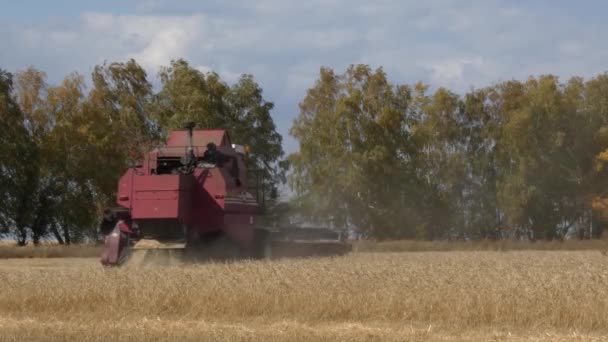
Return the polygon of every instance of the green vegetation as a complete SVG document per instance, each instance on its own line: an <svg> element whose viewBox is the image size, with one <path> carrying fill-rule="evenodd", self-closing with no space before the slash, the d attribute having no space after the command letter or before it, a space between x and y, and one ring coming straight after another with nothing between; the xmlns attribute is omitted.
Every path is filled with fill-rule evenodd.
<svg viewBox="0 0 608 342"><path fill-rule="evenodd" d="M441 238L452 235L482 238L525 237L536 239L563 238L569 227L575 227L580 237L597 237L601 234L607 186L608 136L608 73L587 81L574 77L564 84L553 76L543 76L525 81L509 81L469 92L461 96L442 88L432 92L423 84L407 85L391 84L382 69L373 70L363 65L356 65L341 74L323 67L317 81L300 104L300 113L291 131L300 144L300 150L290 156L293 167L291 182L298 195L298 204L304 216L345 229L355 227L360 236L384 239Z"/></svg>
<svg viewBox="0 0 608 342"><path fill-rule="evenodd" d="M432 90L425 84L393 84L382 69L374 70L365 65L353 65L342 74L322 67L317 81L307 92L290 132L299 144L299 150L283 160L282 140L270 114L273 107L251 75L243 75L233 86L226 83L215 72L202 73L182 59L160 69L160 89L154 90L145 72L134 60L123 63L108 63L94 67L89 84L81 74L70 74L58 85L47 84L45 73L32 68L12 74L0 70L0 195L4 199L0 209L0 233L14 235L21 246L49 235L64 245L95 236L97 219L103 207L113 204L118 177L146 151L162 143L167 133L191 120L200 128L228 128L235 141L252 146L249 163L262 170L270 198L290 168L289 183L295 194L292 203L277 205L269 217L277 220L297 214L299 219L353 232L360 237L380 239L416 239L525 237L532 239L563 239L568 231L582 238L599 238L608 214L608 73L586 80L575 77L564 83L550 74L522 81L507 81L459 95L443 88Z"/></svg>

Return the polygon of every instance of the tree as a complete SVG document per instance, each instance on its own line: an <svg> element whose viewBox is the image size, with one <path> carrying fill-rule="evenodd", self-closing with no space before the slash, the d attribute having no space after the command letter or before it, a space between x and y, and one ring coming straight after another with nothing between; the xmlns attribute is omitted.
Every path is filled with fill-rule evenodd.
<svg viewBox="0 0 608 342"><path fill-rule="evenodd" d="M256 83L251 75L244 75L231 87L221 80L218 74L211 72L205 74L192 67L184 60L172 61L171 66L161 68L160 76L163 87L156 96L152 109L153 117L165 133L182 127L185 122L193 121L198 129L227 129L235 143L250 146L252 152L247 156L249 169L261 169L268 195L272 194L284 178L285 166L280 160L283 155L282 138L278 133L270 113L274 105L264 99L261 87Z"/></svg>
<svg viewBox="0 0 608 342"><path fill-rule="evenodd" d="M608 73L604 73L587 82L585 85L583 107L588 119L583 122L586 128L584 132L586 141L591 140L594 148L587 152L592 155L592 166L588 174L586 185L585 200L591 206L592 210L590 214L590 226L593 226L592 233L594 238L599 238L603 230L603 226L599 224L601 220L605 224L608 220Z"/></svg>
<svg viewBox="0 0 608 342"><path fill-rule="evenodd" d="M417 172L418 149L416 140L413 135L419 114L418 110L426 99L423 86L419 86L417 96L413 97L411 87L391 84L382 69L373 70L367 65L350 66L342 76L327 68L322 68L317 82L300 104L300 112L290 132L299 142L300 150L290 156L293 171L290 182L297 195L296 202L302 212L311 220L329 223L340 229L356 228L357 234L382 238L413 237L416 233L415 227L422 225L427 213L417 203L416 195L424 194L425 185Z"/></svg>
<svg viewBox="0 0 608 342"><path fill-rule="evenodd" d="M100 209L114 193L117 179L128 159L128 152L133 151L142 140L141 125L134 125L133 134L127 134L129 126L134 124L143 112L141 102L146 87L137 83L141 78L141 71L133 62L96 68L94 75L94 88L87 100L85 93L84 78L77 74L68 75L59 86L48 86L45 74L33 68L17 73L14 99L19 109L12 126L22 134L10 138L17 148L11 153L18 153L11 180L15 187L7 197L12 201L12 222L20 245L25 245L28 230L35 245L47 234L52 234L59 243L72 243L92 234ZM99 163L105 157L110 157L108 163Z"/></svg>
<svg viewBox="0 0 608 342"><path fill-rule="evenodd" d="M96 66L92 74L93 86L87 97L85 105L86 119L82 123L82 128L92 149L89 161L92 165L96 165L96 170L92 175L94 184L99 190L99 210L106 205L113 205L117 181L127 167L132 166L140 162L143 155L154 147L160 140L159 128L152 119L150 114L153 96L153 89L143 68L132 59L125 63L106 63Z"/></svg>
<svg viewBox="0 0 608 342"><path fill-rule="evenodd" d="M5 200L0 209L0 234L12 234L22 246L30 239L36 244L49 235L66 244L96 235L96 222L102 208L114 204L117 180L127 167L140 163L142 155L161 143L169 131L180 128L187 121L194 121L200 129L227 129L236 143L249 145L253 151L247 155L248 167L260 170L269 203L268 223L283 222L294 213L308 222L322 223L366 237L385 239L404 238L440 239L454 237L500 238L524 234L533 239L562 239L576 227L579 237L599 237L608 217L608 73L586 81L576 76L564 83L550 75L504 82L458 95L442 87L430 93L427 86L392 84L381 68L373 70L367 65L352 65L341 75L328 68L321 68L318 80L308 91L290 133L300 143L300 150L283 160L282 140L270 115L273 107L251 75L244 75L231 86L213 72L202 73L180 59L160 69L161 89L155 94L144 70L133 59L124 63L105 63L94 68L90 92L80 74L69 74L59 85L47 85L46 74L32 67L13 75L0 69L0 195ZM289 183L296 195L289 205L272 200L290 165Z"/></svg>
<svg viewBox="0 0 608 342"><path fill-rule="evenodd" d="M46 75L32 67L17 74L16 100L23 115L14 127L24 127L24 133L19 144L21 151L18 165L20 170L12 177L16 190L8 197L15 201L14 224L20 245L25 245L29 229L34 244L38 244L41 238L51 232L59 243L68 243L83 236L82 227L91 225L95 214L91 207L94 190L90 188L89 176L92 169L87 168L86 160L90 151L82 137L80 125L88 121L83 115L84 81L80 75L74 74L65 78L60 86L48 86L45 81Z"/></svg>
<svg viewBox="0 0 608 342"><path fill-rule="evenodd" d="M585 205L577 195L583 193L585 175L590 170L593 152L588 136L594 136L586 123L589 114L582 109L583 87L581 79L573 79L566 85L560 84L555 76L544 76L537 79L531 77L526 83L512 82L500 85L496 89L498 106L504 118L498 145L502 173L498 190L499 201L512 227L529 227L534 231L534 236L550 239L559 237L557 226L574 222L581 214Z"/></svg>
<svg viewBox="0 0 608 342"><path fill-rule="evenodd" d="M491 106L493 93L490 89L481 89L468 92L461 101L461 120L459 137L465 160L464 187L462 197L463 204L460 212L466 217L463 223L467 234L471 236L492 237L495 232L500 231L504 228L503 216L498 204L497 189L499 170L497 160L497 143L500 139L499 133L502 122L502 116Z"/></svg>
<svg viewBox="0 0 608 342"><path fill-rule="evenodd" d="M33 230L43 233L49 228L59 243L69 243L80 240L88 234L87 229L94 225L97 219L96 194L100 193L95 181L99 164L95 159L95 147L90 138L90 134L94 131L95 123L86 106L84 90L84 78L77 74L71 74L66 77L60 85L47 88L46 110L53 119L53 126L47 137L47 141L43 149L48 172L44 177L45 185L41 190L39 197L41 218L34 223Z"/></svg>
<svg viewBox="0 0 608 342"><path fill-rule="evenodd" d="M46 74L31 67L26 70L16 74L16 101L23 116L21 125L25 128L25 133L18 149L20 153L18 171L13 178L15 182L15 192L11 195L16 204L14 214L14 223L16 231L18 244L24 246L27 242L27 232L37 219L39 212L39 203L37 199L41 184L41 174L44 170L44 163L41 159L40 149L44 145L47 134L53 124L44 109L44 98L47 86L45 80ZM35 236L37 242L40 235L36 231Z"/></svg>
<svg viewBox="0 0 608 342"><path fill-rule="evenodd" d="M14 97L14 88L13 75L0 69L0 194L4 200L3 204L0 208L0 233L16 233L18 240L21 244L25 243L27 223L31 216L31 207L25 195L27 188L31 188L32 176L32 168L28 167L33 150L25 124L25 118Z"/></svg>
<svg viewBox="0 0 608 342"><path fill-rule="evenodd" d="M509 81L467 93L462 97L441 88L429 97L425 86L392 86L380 68L373 73L367 66L350 66L342 76L329 69L322 68L319 79L300 105L300 113L290 133L300 142L300 151L290 156L294 168L291 184L297 194L296 204L311 218L336 224L340 227L355 227L359 233L380 238L410 237L443 238L449 232L489 238L503 238L506 232L512 236L532 232L531 238L562 239L571 227L597 226L593 232L599 232L598 219L608 208L605 191L608 166L607 101L608 77L602 75L586 83L580 78L573 78L563 85L555 76L543 76L523 82Z"/></svg>

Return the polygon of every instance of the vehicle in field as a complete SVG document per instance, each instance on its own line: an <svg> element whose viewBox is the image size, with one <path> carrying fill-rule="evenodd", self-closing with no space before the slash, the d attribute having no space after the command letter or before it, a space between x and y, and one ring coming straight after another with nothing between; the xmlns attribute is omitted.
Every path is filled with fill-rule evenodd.
<svg viewBox="0 0 608 342"><path fill-rule="evenodd" d="M121 265L138 253L143 253L145 257L161 254L174 255L188 259L264 258L294 256L338 255L350 252L351 246L340 238L340 234L324 228L304 228L294 227L272 228L260 226L260 219L264 214L264 187L256 172L248 171L245 164L246 147L232 144L229 134L224 130L194 130L194 124L188 124L185 129L171 132L165 145L146 153L140 165L128 169L120 179L117 194L118 207L105 210L101 229L106 237L100 263L109 266Z"/></svg>

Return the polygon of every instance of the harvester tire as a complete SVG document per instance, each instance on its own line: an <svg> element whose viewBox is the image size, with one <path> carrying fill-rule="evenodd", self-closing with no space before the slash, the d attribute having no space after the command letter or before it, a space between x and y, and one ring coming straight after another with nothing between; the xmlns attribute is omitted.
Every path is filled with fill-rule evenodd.
<svg viewBox="0 0 608 342"><path fill-rule="evenodd" d="M129 236L122 232L120 232L120 244L125 246L121 248L118 259L117 264L118 265L123 265L127 261L130 259L132 253L131 242Z"/></svg>

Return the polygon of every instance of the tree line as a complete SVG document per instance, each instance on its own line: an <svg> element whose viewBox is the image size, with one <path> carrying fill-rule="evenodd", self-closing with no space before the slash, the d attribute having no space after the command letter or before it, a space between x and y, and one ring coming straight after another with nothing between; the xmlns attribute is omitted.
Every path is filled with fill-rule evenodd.
<svg viewBox="0 0 608 342"><path fill-rule="evenodd" d="M359 236L386 239L409 238L437 239L450 238L492 238L561 239L566 237L595 238L600 237L606 218L608 183L608 73L587 80L576 76L563 83L554 75L531 77L525 81L509 80L459 95L445 88L430 91L428 86L421 83L411 85L390 83L382 68L374 70L365 65L353 65L341 74L324 67L300 104L300 112L290 132L299 142L300 150L289 157L292 168L290 183L297 193L296 203L304 217L329 223L338 228L352 231Z"/></svg>
<svg viewBox="0 0 608 342"><path fill-rule="evenodd" d="M280 184L286 182L294 192L291 201L269 208L268 218L324 224L363 238L393 239L497 238L562 239L569 235L584 238L599 238L608 216L608 73L588 80L576 76L563 83L553 75L508 81L458 94L442 87L432 91L427 84L392 84L383 69L354 64L341 74L324 66L299 105L299 112L289 132L299 144L299 151L286 156L271 114L274 104L263 97L263 91L251 75L243 75L231 86L215 72L203 73L181 59L159 69L160 86L156 90L143 68L133 60L122 63L105 63L94 68L89 78L74 72L57 85L48 84L45 73L32 67L12 74L0 69L0 197L0 234L14 237L20 245L50 237L67 244L96 236L100 211L115 203L116 183L126 168L137 163L144 153L162 144L168 132L194 120L198 128L227 128L234 140L252 147L248 163L262 172L268 197L274 197Z"/></svg>
<svg viewBox="0 0 608 342"><path fill-rule="evenodd" d="M198 128L226 128L241 143L253 147L247 162L261 171L267 189L274 189L285 175L279 162L283 155L282 138L277 132L270 113L274 103L265 100L261 88L251 75L242 75L235 84L229 85L213 72L203 73L182 60L172 61L170 65L159 69L160 89L155 91L144 69L133 60L123 63L105 63L94 68L88 81L83 75L75 73L69 75L58 85L48 85L45 73L32 67L14 74L0 69L0 195L3 200L0 206L0 235L15 237L19 246L31 241L37 245L45 236L67 244L98 236L98 221L103 208L114 205L118 179L128 167L135 165L147 151L162 144L167 133L174 129L182 128L185 122L193 120Z"/></svg>

